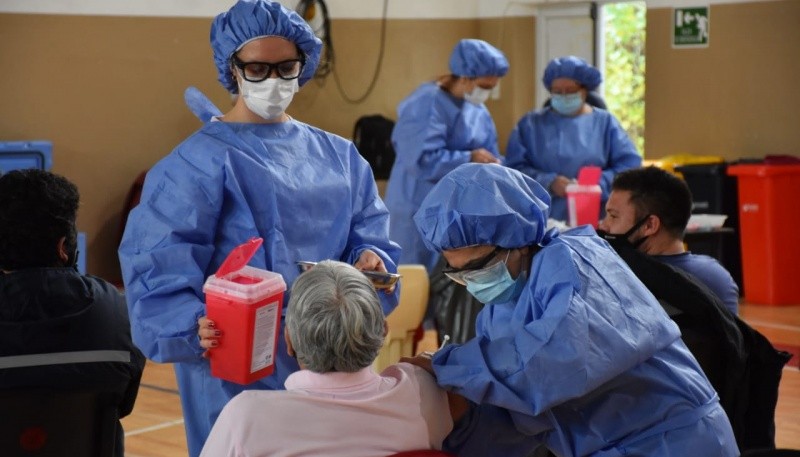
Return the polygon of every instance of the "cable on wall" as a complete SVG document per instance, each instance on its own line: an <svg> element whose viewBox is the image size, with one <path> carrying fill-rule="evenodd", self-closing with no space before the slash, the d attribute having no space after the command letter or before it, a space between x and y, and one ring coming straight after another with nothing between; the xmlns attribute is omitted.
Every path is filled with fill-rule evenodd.
<svg viewBox="0 0 800 457"><path fill-rule="evenodd" d="M379 51L373 74L365 92L356 98L347 94L343 88L336 69L336 57L330 29L330 21L327 6L323 0L301 0L296 9L309 23L317 36L324 42L325 53L315 74L315 78L325 80L328 75L332 74L338 91L344 100L350 104L360 104L369 97L375 88L385 53L385 47L387 23L388 0L384 0L381 23ZM316 14L321 14L321 18L316 18Z"/></svg>

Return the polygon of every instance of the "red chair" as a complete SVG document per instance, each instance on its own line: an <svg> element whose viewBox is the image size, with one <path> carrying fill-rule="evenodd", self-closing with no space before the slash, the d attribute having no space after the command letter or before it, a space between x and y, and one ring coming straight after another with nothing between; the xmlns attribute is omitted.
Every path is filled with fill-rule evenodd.
<svg viewBox="0 0 800 457"><path fill-rule="evenodd" d="M386 457L456 457L455 455L444 451L427 449L425 450L417 450L405 451L393 454Z"/></svg>
<svg viewBox="0 0 800 457"><path fill-rule="evenodd" d="M786 449L750 449L752 450L747 450L742 453L742 457L800 457L800 450Z"/></svg>
<svg viewBox="0 0 800 457"><path fill-rule="evenodd" d="M113 393L108 393L98 390L75 388L14 388L0 390L0 439L0 447L3 451L2 455L18 456L55 457L67 455L74 457L121 457L123 453L123 442L119 434L123 433L119 428L117 407Z"/></svg>

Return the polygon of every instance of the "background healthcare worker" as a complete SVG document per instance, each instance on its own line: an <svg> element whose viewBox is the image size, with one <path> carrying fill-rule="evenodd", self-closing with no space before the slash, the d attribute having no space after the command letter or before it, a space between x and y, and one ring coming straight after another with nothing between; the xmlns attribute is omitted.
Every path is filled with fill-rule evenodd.
<svg viewBox="0 0 800 457"><path fill-rule="evenodd" d="M314 75L322 45L302 17L268 0L241 0L213 20L210 37L220 82L229 92L241 94L229 112L206 123L148 172L140 204L131 212L119 251L135 343L155 362L175 362L190 456L197 456L213 424L226 402L245 387L212 377L198 334L198 319L205 314L202 287L206 278L215 272L232 249L252 237L263 237L264 243L249 264L281 274L290 287L299 272L295 261L333 259L356 265L357 269L395 271L400 249L388 240L388 212L380 199L371 169L350 141L295 120L284 112L296 91ZM287 376L298 369L296 360L288 356L283 339L279 339L274 375L247 386L246 389L282 389ZM398 289L390 294L380 293L382 308L387 315L396 305Z"/></svg>
<svg viewBox="0 0 800 457"><path fill-rule="evenodd" d="M601 213L609 194L614 175L620 171L641 166L641 158L634 145L613 115L608 111L586 104L587 93L596 89L602 81L602 76L597 69L578 57L569 56L554 59L546 66L542 81L551 95L550 106L526 113L518 122L509 139L506 151L506 166L522 171L550 191L552 199L550 218L567 221L566 186L577 177L580 169L585 166L599 166L603 170L600 184L602 191Z"/></svg>
<svg viewBox="0 0 800 457"><path fill-rule="evenodd" d="M494 122L484 103L492 90L507 72L510 65L502 52L484 41L475 39L464 39L458 42L451 54L449 62L450 74L423 84L399 104L397 122L391 135L396 157L387 186L385 202L391 213L390 236L402 249L400 263L423 263L431 274L439 258L438 254L427 250L411 219L422 200L438 180L451 170L464 163L498 163L500 159Z"/></svg>
<svg viewBox="0 0 800 457"><path fill-rule="evenodd" d="M539 441L558 456L738 456L738 450L728 418L719 403L718 396L680 338L679 330L657 301L606 242L589 226L562 232L546 229L550 197L543 187L525 175L508 167L466 164L444 177L426 197L414 219L429 248L441 251L449 266L448 277L465 285L470 292L487 305L478 316L475 339L445 347L429 358L406 359L432 368L439 384L477 404L457 425L458 430L448 438L446 447L462 456L483 455L525 456Z"/></svg>

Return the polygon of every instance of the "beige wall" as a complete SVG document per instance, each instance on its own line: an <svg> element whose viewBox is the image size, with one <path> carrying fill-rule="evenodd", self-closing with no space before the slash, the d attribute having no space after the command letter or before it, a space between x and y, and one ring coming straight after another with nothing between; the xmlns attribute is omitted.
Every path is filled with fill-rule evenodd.
<svg viewBox="0 0 800 457"><path fill-rule="evenodd" d="M88 271L114 281L119 277L116 249L120 213L126 193L137 174L157 161L200 125L183 103L183 90L192 84L200 89L223 109L230 103L227 93L217 84L208 41L209 19L66 16L0 14L0 140L48 139L54 143L54 172L66 175L80 187L83 199L77 226L88 234ZM713 153L729 158L770 153L800 154L800 119L797 110L800 95L795 81L800 72L800 1L785 1L711 6L711 46L705 50L672 50L668 41L671 9L659 9L648 12L647 75L647 152L651 159L678 152ZM363 114L380 113L394 118L397 103L423 81L447 72L447 57L455 42L462 37L480 37L498 46L508 55L512 68L502 83L500 99L487 102L499 130L501 151L516 120L531 108L539 72L535 67L535 21L533 17L474 20L388 20L386 52L374 92L360 105L345 103L332 77L306 84L294 101L289 112L299 119L349 138L356 119ZM380 20L333 20L333 35L341 87L352 99L362 95L374 71L379 47Z"/></svg>
<svg viewBox="0 0 800 457"><path fill-rule="evenodd" d="M44 139L54 142L54 170L77 183L83 196L77 227L88 234L87 270L113 281L120 277L116 249L120 214L128 189L136 176L170 151L201 124L183 104L183 90L188 86L196 86L224 110L231 102L217 81L208 40L209 19L0 14L0 101L0 141ZM297 96L289 111L294 117L350 138L357 117L377 112L393 117L396 104L421 82L447 72L447 56L459 37L479 35L479 20L388 21L386 50L375 91L360 105L344 103L331 76L323 82L310 81ZM342 89L352 98L362 95L374 71L379 47L380 20L339 20L332 25Z"/></svg>
<svg viewBox="0 0 800 457"><path fill-rule="evenodd" d="M290 110L296 118L349 138L357 118L365 114L380 113L396 120L396 105L421 83L447 73L449 55L457 40L466 37L475 37L487 40L505 52L511 63L509 74L502 81L500 99L486 102L497 124L502 151L513 124L531 107L534 94L531 78L534 66L534 17L482 20L388 20L386 34L386 49L378 79L372 94L359 105L346 102L332 76L321 82L311 82L300 91ZM332 29L340 87L350 100L363 96L374 72L379 53L380 22L368 20L341 20L333 22Z"/></svg>
<svg viewBox="0 0 800 457"><path fill-rule="evenodd" d="M147 168L201 124L183 105L182 94L185 87L195 85L222 100L214 84L215 76L208 44L208 20L0 14L0 60L3 70L0 75L0 140L46 139L53 142L54 170L77 183L82 195L78 229L87 232L87 270L114 281L119 275L115 247L118 234L119 215L129 186L140 171Z"/></svg>
<svg viewBox="0 0 800 457"><path fill-rule="evenodd" d="M500 81L500 100L490 100L487 105L493 116L498 132L500 150L504 152L506 147L508 137L516 122L528 111L532 109L535 95L535 85L539 84L540 78L536 77L535 62L535 17L518 17L516 18L482 20L480 24L480 32L479 37L495 45L505 53L510 63L509 73Z"/></svg>
<svg viewBox="0 0 800 457"><path fill-rule="evenodd" d="M478 20L399 20L387 21L386 44L380 72L373 91L362 103L354 104L345 101L342 91L350 100L362 98L375 72L380 50L380 20L333 20L332 33L336 62L335 66L341 92L333 75L321 81L312 81L299 92L288 111L296 118L349 138L357 118L365 114L380 113L394 119L396 105L419 84L447 72L447 59L454 44L463 36L476 36L478 29ZM414 37L426 37L424 42L414 41Z"/></svg>
<svg viewBox="0 0 800 457"><path fill-rule="evenodd" d="M672 49L671 44L671 9L650 9L647 15L646 72L646 148L648 159L678 153L712 154L731 160L743 157L762 157L768 154L784 154L800 156L800 90L797 85L800 74L800 1L786 0L782 1L718 5L710 7L710 44L708 48L690 49Z"/></svg>

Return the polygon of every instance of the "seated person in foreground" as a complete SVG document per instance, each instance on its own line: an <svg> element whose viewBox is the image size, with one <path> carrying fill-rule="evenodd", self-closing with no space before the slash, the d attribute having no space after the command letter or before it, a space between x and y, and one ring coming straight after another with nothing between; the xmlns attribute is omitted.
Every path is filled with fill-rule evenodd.
<svg viewBox="0 0 800 457"><path fill-rule="evenodd" d="M421 368L405 363L390 366L379 375L370 368L383 344L387 329L380 303L371 282L353 266L335 261L323 261L297 278L293 286L287 310L285 337L289 355L297 358L301 370L290 375L285 382L286 391L244 391L234 398L223 408L200 455L210 457L251 455L379 457L413 449L438 449L453 426L446 393L437 386L435 380Z"/></svg>
<svg viewBox="0 0 800 457"><path fill-rule="evenodd" d="M133 409L146 359L132 342L128 315L124 297L113 285L97 277L81 275L77 269L77 233L75 224L79 201L79 192L75 185L63 177L38 169L12 171L0 176L0 330L0 389L32 388L77 389L101 392L116 409L116 417L126 417ZM123 457L123 435L121 424L116 424L114 457ZM45 364L40 363L42 358L49 359Z"/></svg>
<svg viewBox="0 0 800 457"><path fill-rule="evenodd" d="M606 205L606 216L598 228L609 236L624 238L640 251L650 255L658 260L688 273L711 290L735 316L738 312L739 289L731 275L717 260L709 256L687 252L683 242L684 233L691 214L692 196L687 184L679 178L659 168L648 167L623 171L617 175L612 184L612 190Z"/></svg>

